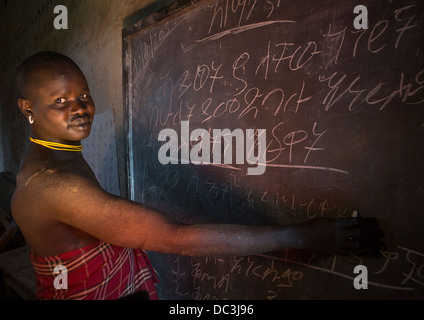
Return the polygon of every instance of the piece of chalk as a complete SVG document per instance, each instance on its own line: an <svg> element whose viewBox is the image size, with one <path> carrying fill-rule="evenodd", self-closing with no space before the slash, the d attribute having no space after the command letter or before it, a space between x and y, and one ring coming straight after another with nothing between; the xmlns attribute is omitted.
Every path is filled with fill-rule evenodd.
<svg viewBox="0 0 424 320"><path fill-rule="evenodd" d="M352 217L358 217L358 211L354 210L352 213Z"/></svg>

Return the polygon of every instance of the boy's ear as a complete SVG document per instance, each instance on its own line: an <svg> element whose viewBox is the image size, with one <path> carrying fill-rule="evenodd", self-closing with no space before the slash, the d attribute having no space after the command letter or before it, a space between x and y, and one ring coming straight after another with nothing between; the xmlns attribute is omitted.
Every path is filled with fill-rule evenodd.
<svg viewBox="0 0 424 320"><path fill-rule="evenodd" d="M23 98L19 98L17 102L19 108L26 118L27 118L32 115L33 115L32 108L29 100Z"/></svg>

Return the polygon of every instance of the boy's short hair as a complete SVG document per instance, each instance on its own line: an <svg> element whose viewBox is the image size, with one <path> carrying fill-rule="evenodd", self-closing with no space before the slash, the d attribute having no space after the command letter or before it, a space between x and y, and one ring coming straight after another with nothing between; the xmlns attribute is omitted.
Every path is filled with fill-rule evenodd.
<svg viewBox="0 0 424 320"><path fill-rule="evenodd" d="M39 52L28 57L20 63L16 70L16 82L18 98L22 98L25 99L25 94L27 86L31 83L31 77L33 73L39 69L47 67L51 67L60 63L66 63L75 66L79 71L80 69L76 63L70 58L60 53L51 51L42 51L44 52Z"/></svg>

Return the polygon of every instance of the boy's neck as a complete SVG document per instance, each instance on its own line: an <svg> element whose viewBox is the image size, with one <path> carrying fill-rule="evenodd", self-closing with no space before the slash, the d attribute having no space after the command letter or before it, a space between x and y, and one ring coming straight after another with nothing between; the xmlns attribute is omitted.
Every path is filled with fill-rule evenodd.
<svg viewBox="0 0 424 320"><path fill-rule="evenodd" d="M81 152L71 151L69 151L53 150L40 145L35 144L31 144L30 148L28 151L31 156L34 156L38 158L43 158L43 160L52 161L56 162L59 161L66 161L81 160L83 157Z"/></svg>

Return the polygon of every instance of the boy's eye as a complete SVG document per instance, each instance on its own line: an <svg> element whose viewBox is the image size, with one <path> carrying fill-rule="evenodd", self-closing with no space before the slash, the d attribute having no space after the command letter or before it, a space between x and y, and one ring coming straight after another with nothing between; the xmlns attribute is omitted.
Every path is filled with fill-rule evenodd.
<svg viewBox="0 0 424 320"><path fill-rule="evenodd" d="M66 102L66 99L64 98L57 98L55 101L56 104L62 104Z"/></svg>
<svg viewBox="0 0 424 320"><path fill-rule="evenodd" d="M80 99L87 99L88 97L88 95L86 94L82 94L80 97Z"/></svg>

